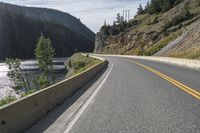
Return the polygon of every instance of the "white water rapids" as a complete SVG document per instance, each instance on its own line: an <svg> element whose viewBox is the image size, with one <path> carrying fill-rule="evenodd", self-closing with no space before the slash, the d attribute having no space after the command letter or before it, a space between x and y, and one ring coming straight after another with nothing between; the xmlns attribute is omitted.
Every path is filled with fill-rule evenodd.
<svg viewBox="0 0 200 133"><path fill-rule="evenodd" d="M12 88L10 88L10 82L8 76L7 78L7 73L8 69L5 63L0 63L0 99L2 99L10 95L14 95L17 96ZM21 64L22 64L21 66L23 70L29 71L33 71L37 69L36 61L34 60L25 60L27 61L22 61ZM64 62L68 59L66 58L58 58L54 59L54 70L59 70L57 71L65 69Z"/></svg>

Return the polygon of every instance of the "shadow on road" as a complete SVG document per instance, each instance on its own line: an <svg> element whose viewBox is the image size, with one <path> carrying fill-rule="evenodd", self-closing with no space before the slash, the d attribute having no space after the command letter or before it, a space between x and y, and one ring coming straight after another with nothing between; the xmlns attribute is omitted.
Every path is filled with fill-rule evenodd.
<svg viewBox="0 0 200 133"><path fill-rule="evenodd" d="M77 91L70 96L72 97L70 97L65 100L59 105L55 108L50 111L40 119L27 129L26 128L25 133L42 133L48 129L65 111L74 103L79 99L79 97L83 95L96 81L101 77L106 70L107 70L108 66L105 68L100 72L92 79L81 88ZM57 131L55 132L60 132L58 131ZM61 128L60 130L62 130Z"/></svg>

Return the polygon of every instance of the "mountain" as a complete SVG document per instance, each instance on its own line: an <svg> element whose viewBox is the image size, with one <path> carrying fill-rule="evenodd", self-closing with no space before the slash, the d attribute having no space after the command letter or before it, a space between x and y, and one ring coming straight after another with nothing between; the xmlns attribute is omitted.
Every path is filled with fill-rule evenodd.
<svg viewBox="0 0 200 133"><path fill-rule="evenodd" d="M46 37L51 38L52 44L56 51L56 57L62 57L71 56L75 52L81 51L85 52L89 52L93 51L94 47L94 42L95 34L83 24L80 21L80 20L70 15L70 14L55 10L43 8L38 8L19 6L0 2L0 60L4 60L7 57L16 57L26 59L30 58L34 58L34 50L36 46L37 40L42 33Z"/></svg>
<svg viewBox="0 0 200 133"><path fill-rule="evenodd" d="M200 0L151 0L151 3L148 3L145 8L139 7L137 15L132 19L127 22L122 20L118 19L110 26L105 24L97 34L95 42L95 53L121 54L140 55L145 55L149 56L153 55L160 56L168 56L186 58L200 58L200 47L199 32L200 24L199 25L200 18Z"/></svg>

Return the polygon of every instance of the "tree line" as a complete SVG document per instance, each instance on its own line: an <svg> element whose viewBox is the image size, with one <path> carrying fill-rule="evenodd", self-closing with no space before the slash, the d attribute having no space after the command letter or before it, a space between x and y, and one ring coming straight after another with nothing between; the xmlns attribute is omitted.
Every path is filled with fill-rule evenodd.
<svg viewBox="0 0 200 133"><path fill-rule="evenodd" d="M148 1L144 9L141 4L139 5L137 13L139 15L147 13L151 14L156 13L168 11L170 9L174 6L178 4L182 0L152 0ZM117 13L116 20L113 21L113 25L111 26L106 24L106 21L104 24L101 28L101 32L102 30L104 34L111 35L118 35L120 33L125 31L126 29L131 27L137 24L137 21L129 21L128 23L120 13Z"/></svg>
<svg viewBox="0 0 200 133"><path fill-rule="evenodd" d="M111 25L107 24L106 21L105 21L103 26L101 27L100 31L104 33L106 35L117 35L121 33L122 32L123 32L128 28L132 27L132 26L137 24L137 21L127 21L123 18L125 17L123 16L119 13L117 13L116 18L113 22L113 24Z"/></svg>
<svg viewBox="0 0 200 133"><path fill-rule="evenodd" d="M147 13L152 14L154 13L165 12L167 11L182 1L180 0L150 0L152 1L148 1L146 6L145 7L144 9L141 4L139 5L137 13L139 15Z"/></svg>

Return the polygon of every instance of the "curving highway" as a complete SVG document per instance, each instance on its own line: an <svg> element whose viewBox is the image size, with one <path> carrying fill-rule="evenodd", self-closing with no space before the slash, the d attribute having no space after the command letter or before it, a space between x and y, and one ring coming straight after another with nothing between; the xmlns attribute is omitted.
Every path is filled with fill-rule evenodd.
<svg viewBox="0 0 200 133"><path fill-rule="evenodd" d="M158 132L169 133L173 132L182 133L200 133L200 71L178 66L162 63L144 60L114 57L108 57L104 56L109 62L109 67L98 79L89 86L85 86L86 91L80 96L73 95L78 99L75 100L68 106L63 105L54 111L53 111L40 121L27 130L27 132L42 132L87 133L154 133ZM40 125L44 125L52 117L54 118L50 124L44 128ZM62 110L60 114L55 117L55 113L60 111ZM70 110L77 110L75 111L68 111ZM68 118L70 114L72 116Z"/></svg>

